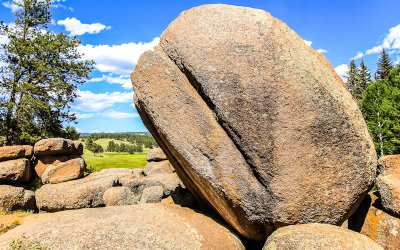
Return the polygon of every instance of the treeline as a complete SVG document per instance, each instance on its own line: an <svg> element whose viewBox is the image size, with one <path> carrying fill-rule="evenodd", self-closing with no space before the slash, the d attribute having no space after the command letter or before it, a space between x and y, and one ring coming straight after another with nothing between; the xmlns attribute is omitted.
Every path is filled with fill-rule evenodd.
<svg viewBox="0 0 400 250"><path fill-rule="evenodd" d="M151 135L143 134L121 133L95 133L85 136L81 135L81 138L85 140L91 139L91 140L95 141L99 139L111 139L123 141L140 146L147 148L153 148L158 147L157 143ZM113 152L118 152L116 151L110 151Z"/></svg>
<svg viewBox="0 0 400 250"><path fill-rule="evenodd" d="M132 154L133 154L136 152L140 153L144 151L143 150L142 144L129 144L121 143L119 144L113 141L110 141L108 144L106 151L111 152L126 152Z"/></svg>
<svg viewBox="0 0 400 250"><path fill-rule="evenodd" d="M349 70L347 73L347 87L356 100L361 110L368 127L370 133L374 141L377 152L379 156L391 154L400 154L400 65L393 65L392 61L388 53L383 49L379 56L377 64L377 69L374 75L374 80L371 79L370 70L367 68L362 59L358 67L353 59L349 65Z"/></svg>

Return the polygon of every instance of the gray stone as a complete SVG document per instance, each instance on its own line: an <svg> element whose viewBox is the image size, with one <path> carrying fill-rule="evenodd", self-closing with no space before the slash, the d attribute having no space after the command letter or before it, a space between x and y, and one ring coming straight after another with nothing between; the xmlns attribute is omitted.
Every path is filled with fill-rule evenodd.
<svg viewBox="0 0 400 250"><path fill-rule="evenodd" d="M0 185L0 212L8 213L17 211L21 210L28 211L36 211L37 209L35 201L35 193L29 190L24 190L24 188L5 185Z"/></svg>
<svg viewBox="0 0 400 250"><path fill-rule="evenodd" d="M10 182L21 183L29 182L31 178L32 174L30 160L24 158L20 158L22 159L11 160L0 162L0 183Z"/></svg>
<svg viewBox="0 0 400 250"><path fill-rule="evenodd" d="M146 160L149 162L156 161L160 161L167 160L167 158L165 154L162 150L161 148L155 148L150 150L146 157Z"/></svg>
<svg viewBox="0 0 400 250"><path fill-rule="evenodd" d="M152 186L144 189L139 203L157 203L161 201L163 196L163 192L164 190L162 186Z"/></svg>

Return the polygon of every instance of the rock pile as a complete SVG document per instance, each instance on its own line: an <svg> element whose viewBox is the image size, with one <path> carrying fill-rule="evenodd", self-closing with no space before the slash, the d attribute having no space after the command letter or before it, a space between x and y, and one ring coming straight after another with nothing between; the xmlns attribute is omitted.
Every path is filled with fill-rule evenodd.
<svg viewBox="0 0 400 250"><path fill-rule="evenodd" d="M374 182L377 162L375 149L360 110L343 83L325 57L305 44L304 40L282 22L263 10L218 4L201 6L185 11L173 21L160 37L160 44L152 51L147 51L141 56L131 77L135 94L135 105L144 123L165 153L184 184L192 191L202 204L207 204L221 216L242 235L252 240L263 240L276 229L285 225L318 222L340 225L354 212Z"/></svg>

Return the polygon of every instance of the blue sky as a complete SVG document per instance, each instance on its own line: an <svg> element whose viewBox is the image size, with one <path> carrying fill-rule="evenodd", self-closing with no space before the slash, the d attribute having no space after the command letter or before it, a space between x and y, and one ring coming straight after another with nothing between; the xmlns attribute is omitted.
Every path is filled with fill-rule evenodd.
<svg viewBox="0 0 400 250"><path fill-rule="evenodd" d="M267 11L284 22L295 31L311 46L325 55L341 77L347 70L347 65L353 57L358 64L361 57L374 74L378 53L383 47L389 51L394 62L400 63L400 0L310 1L287 0L241 1L140 1L116 0L112 1L72 0L54 0L52 11L54 23L48 27L54 31L75 35L82 40L81 52L85 54L84 58L94 60L96 64L91 81L79 87L79 97L72 105L72 110L78 117L76 126L80 132L140 132L147 131L134 108L132 97L133 93L129 78L141 53L157 45L159 36L176 17L184 10L204 4L221 3L257 8ZM0 21L12 22L14 7L11 1L0 1ZM6 40L0 37L0 43Z"/></svg>

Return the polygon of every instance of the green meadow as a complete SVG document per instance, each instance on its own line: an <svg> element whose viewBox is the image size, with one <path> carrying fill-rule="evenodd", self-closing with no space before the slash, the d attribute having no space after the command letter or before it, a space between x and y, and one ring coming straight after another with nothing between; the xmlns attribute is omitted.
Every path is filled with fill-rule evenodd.
<svg viewBox="0 0 400 250"><path fill-rule="evenodd" d="M84 153L82 156L87 164L87 168L92 170L93 172L97 172L107 168L143 168L147 163L146 156L150 149L144 149L142 153L137 153L133 154L112 152L108 152L100 153L95 155L84 147ZM94 142L102 146L105 151L110 140L118 143L130 144L131 143L112 139L99 139Z"/></svg>

